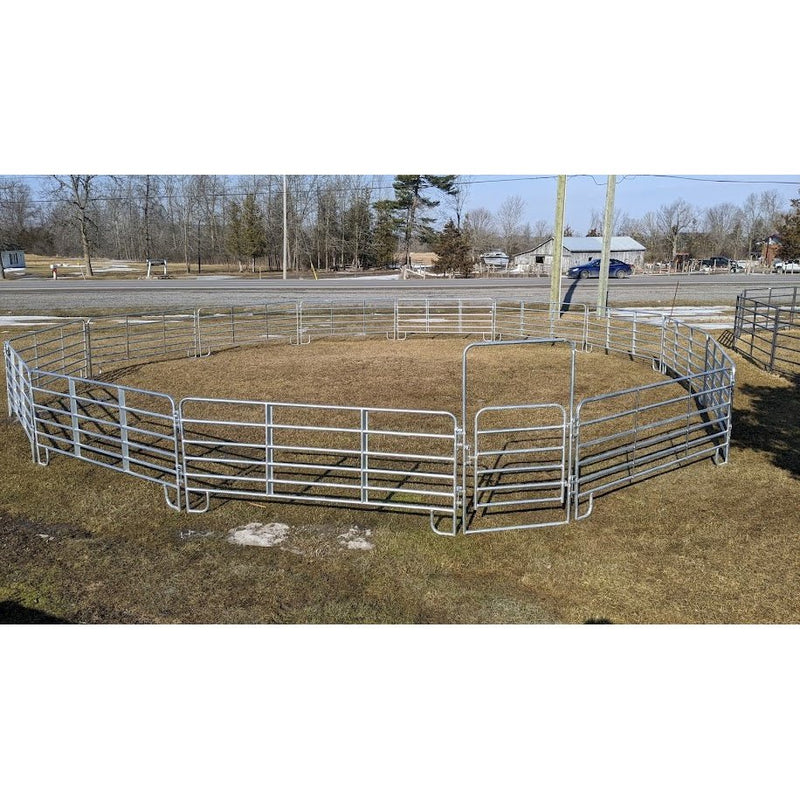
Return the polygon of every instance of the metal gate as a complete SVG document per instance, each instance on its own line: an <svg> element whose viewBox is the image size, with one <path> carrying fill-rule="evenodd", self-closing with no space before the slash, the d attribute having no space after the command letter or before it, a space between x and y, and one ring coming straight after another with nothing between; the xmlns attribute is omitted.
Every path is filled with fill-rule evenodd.
<svg viewBox="0 0 800 800"><path fill-rule="evenodd" d="M548 338L474 343L464 349L462 364L462 427L465 432L463 462L462 530L464 534L536 528L564 524L570 521L572 470L572 412L574 401L576 343L563 339ZM471 348L537 344L564 344L570 346L570 370L566 403L545 403L482 407L474 415L470 438L467 427L467 356ZM491 518L498 519L499 524L487 524Z"/></svg>

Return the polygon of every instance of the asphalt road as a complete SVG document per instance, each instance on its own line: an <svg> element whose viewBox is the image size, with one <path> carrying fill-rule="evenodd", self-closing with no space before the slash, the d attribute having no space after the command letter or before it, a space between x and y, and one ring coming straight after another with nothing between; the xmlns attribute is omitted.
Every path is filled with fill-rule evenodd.
<svg viewBox="0 0 800 800"><path fill-rule="evenodd" d="M32 278L11 279L0 282L0 314L71 314L102 309L154 309L197 307L213 305L250 305L271 301L336 299L344 302L368 298L478 297L511 298L542 302L549 301L549 278L505 278L402 280L390 278L359 278L288 279L190 278L159 280L104 279L99 280L61 279L57 281ZM691 274L680 275L642 276L619 280L611 279L608 285L608 305L615 306L634 304L672 305L735 305L736 297L743 289L799 283L794 275L762 274L726 274L713 275ZM562 282L562 300L594 306L597 302L598 280L571 281L564 278Z"/></svg>

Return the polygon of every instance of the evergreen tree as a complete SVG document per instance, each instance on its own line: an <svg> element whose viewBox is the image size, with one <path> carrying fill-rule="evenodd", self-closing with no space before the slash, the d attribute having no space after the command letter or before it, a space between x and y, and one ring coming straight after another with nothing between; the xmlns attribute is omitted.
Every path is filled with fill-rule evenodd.
<svg viewBox="0 0 800 800"><path fill-rule="evenodd" d="M248 193L245 197L242 209L242 238L244 255L250 260L251 267L254 272L256 259L265 255L267 244L264 215L257 203L255 193Z"/></svg>
<svg viewBox="0 0 800 800"><path fill-rule="evenodd" d="M228 207L227 234L227 249L240 263L244 260L248 261L252 271L255 271L256 259L266 254L267 246L267 240L263 212L257 204L255 194L249 192L241 205L236 201L231 202Z"/></svg>
<svg viewBox="0 0 800 800"><path fill-rule="evenodd" d="M777 227L776 232L780 241L780 247L779 254L781 259L786 260L796 260L800 259L800 198L790 200L792 209L789 213L785 214Z"/></svg>
<svg viewBox="0 0 800 800"><path fill-rule="evenodd" d="M433 189L452 196L458 195L457 175L397 175L393 185L395 199L390 201L404 244L404 264L410 266L410 251L412 238L416 235L425 240L430 240L432 231L429 224L433 222L433 217L425 217L420 213L426 209L432 209L439 205L440 201L432 199L425 194Z"/></svg>
<svg viewBox="0 0 800 800"><path fill-rule="evenodd" d="M396 224L393 214L394 209L391 201L380 201L374 204L376 219L372 240L372 257L376 265L380 267L395 263L398 244L398 240Z"/></svg>
<svg viewBox="0 0 800 800"><path fill-rule="evenodd" d="M241 263L243 258L242 227L242 218L241 205L236 201L232 201L228 207L228 213L226 235L226 248L231 256L238 262L241 270Z"/></svg>
<svg viewBox="0 0 800 800"><path fill-rule="evenodd" d="M439 236L435 247L435 251L438 257L436 264L436 271L452 272L463 277L469 277L471 270L470 248L469 237L461 232L451 220L446 223L442 232Z"/></svg>

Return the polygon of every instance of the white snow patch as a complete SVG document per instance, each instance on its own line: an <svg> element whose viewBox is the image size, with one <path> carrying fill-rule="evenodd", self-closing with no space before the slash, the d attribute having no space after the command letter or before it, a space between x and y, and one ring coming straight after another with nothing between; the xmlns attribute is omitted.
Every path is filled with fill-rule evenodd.
<svg viewBox="0 0 800 800"><path fill-rule="evenodd" d="M253 522L232 529L228 532L227 541L234 544L267 547L279 546L288 538L290 528L287 524L277 522L262 524L264 523Z"/></svg>
<svg viewBox="0 0 800 800"><path fill-rule="evenodd" d="M15 326L20 326L43 325L50 324L54 321L68 321L74 318L68 317L40 316L23 316L15 315L13 316L0 316L0 325Z"/></svg>
<svg viewBox="0 0 800 800"><path fill-rule="evenodd" d="M636 315L640 320L645 320L650 324L660 325L664 318L671 317L677 320L701 329L712 330L729 328L733 327L735 315L735 308L727 306L675 306L674 308L668 307L642 307L618 308L612 309L613 316L626 317L632 317Z"/></svg>
<svg viewBox="0 0 800 800"><path fill-rule="evenodd" d="M353 525L345 532L337 533L335 529L327 528L313 529L293 528L286 524L279 522L262 523L252 522L229 530L227 536L227 541L232 544L267 547L277 547L282 550L302 555L311 555L318 557L336 550L372 550L376 546L371 540L372 530Z"/></svg>
<svg viewBox="0 0 800 800"><path fill-rule="evenodd" d="M371 529L361 529L357 526L353 526L345 533L339 534L337 538L342 546L348 549L356 549L369 550L374 548L374 543L370 542L369 538L372 534Z"/></svg>

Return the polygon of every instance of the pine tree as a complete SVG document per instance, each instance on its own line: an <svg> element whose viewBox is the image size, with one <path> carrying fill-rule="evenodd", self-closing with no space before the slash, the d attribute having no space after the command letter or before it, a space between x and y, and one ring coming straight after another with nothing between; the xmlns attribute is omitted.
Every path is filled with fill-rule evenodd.
<svg viewBox="0 0 800 800"><path fill-rule="evenodd" d="M255 193L248 193L245 197L242 210L242 235L245 254L250 261L251 268L254 272L256 259L265 254L267 244L263 212L256 202Z"/></svg>
<svg viewBox="0 0 800 800"><path fill-rule="evenodd" d="M372 257L377 266L386 266L394 263L398 244L395 221L392 215L393 210L392 201L380 201L374 204L376 212L376 219L374 231L372 238Z"/></svg>
<svg viewBox="0 0 800 800"><path fill-rule="evenodd" d="M228 207L227 244L228 251L240 262L244 260L248 261L252 271L255 271L255 264L258 257L265 255L267 248L267 240L263 212L257 204L255 194L249 192L241 205L236 201L231 202Z"/></svg>
<svg viewBox="0 0 800 800"><path fill-rule="evenodd" d="M242 220L241 207L238 202L234 201L228 205L228 214L226 236L226 247L231 256L236 259L239 264L241 272L241 263L243 256L242 231Z"/></svg>
<svg viewBox="0 0 800 800"><path fill-rule="evenodd" d="M410 266L410 251L412 238L417 235L424 239L430 239L432 217L425 217L420 212L426 209L432 209L439 205L439 201L426 196L426 191L437 190L454 197L458 192L456 182L458 175L397 175L393 185L395 198L391 203L404 242L404 266Z"/></svg>
<svg viewBox="0 0 800 800"><path fill-rule="evenodd" d="M468 278L471 272L470 247L469 238L458 229L451 219L446 223L442 232L439 236L435 249L438 259L436 263L436 270L455 274Z"/></svg>

